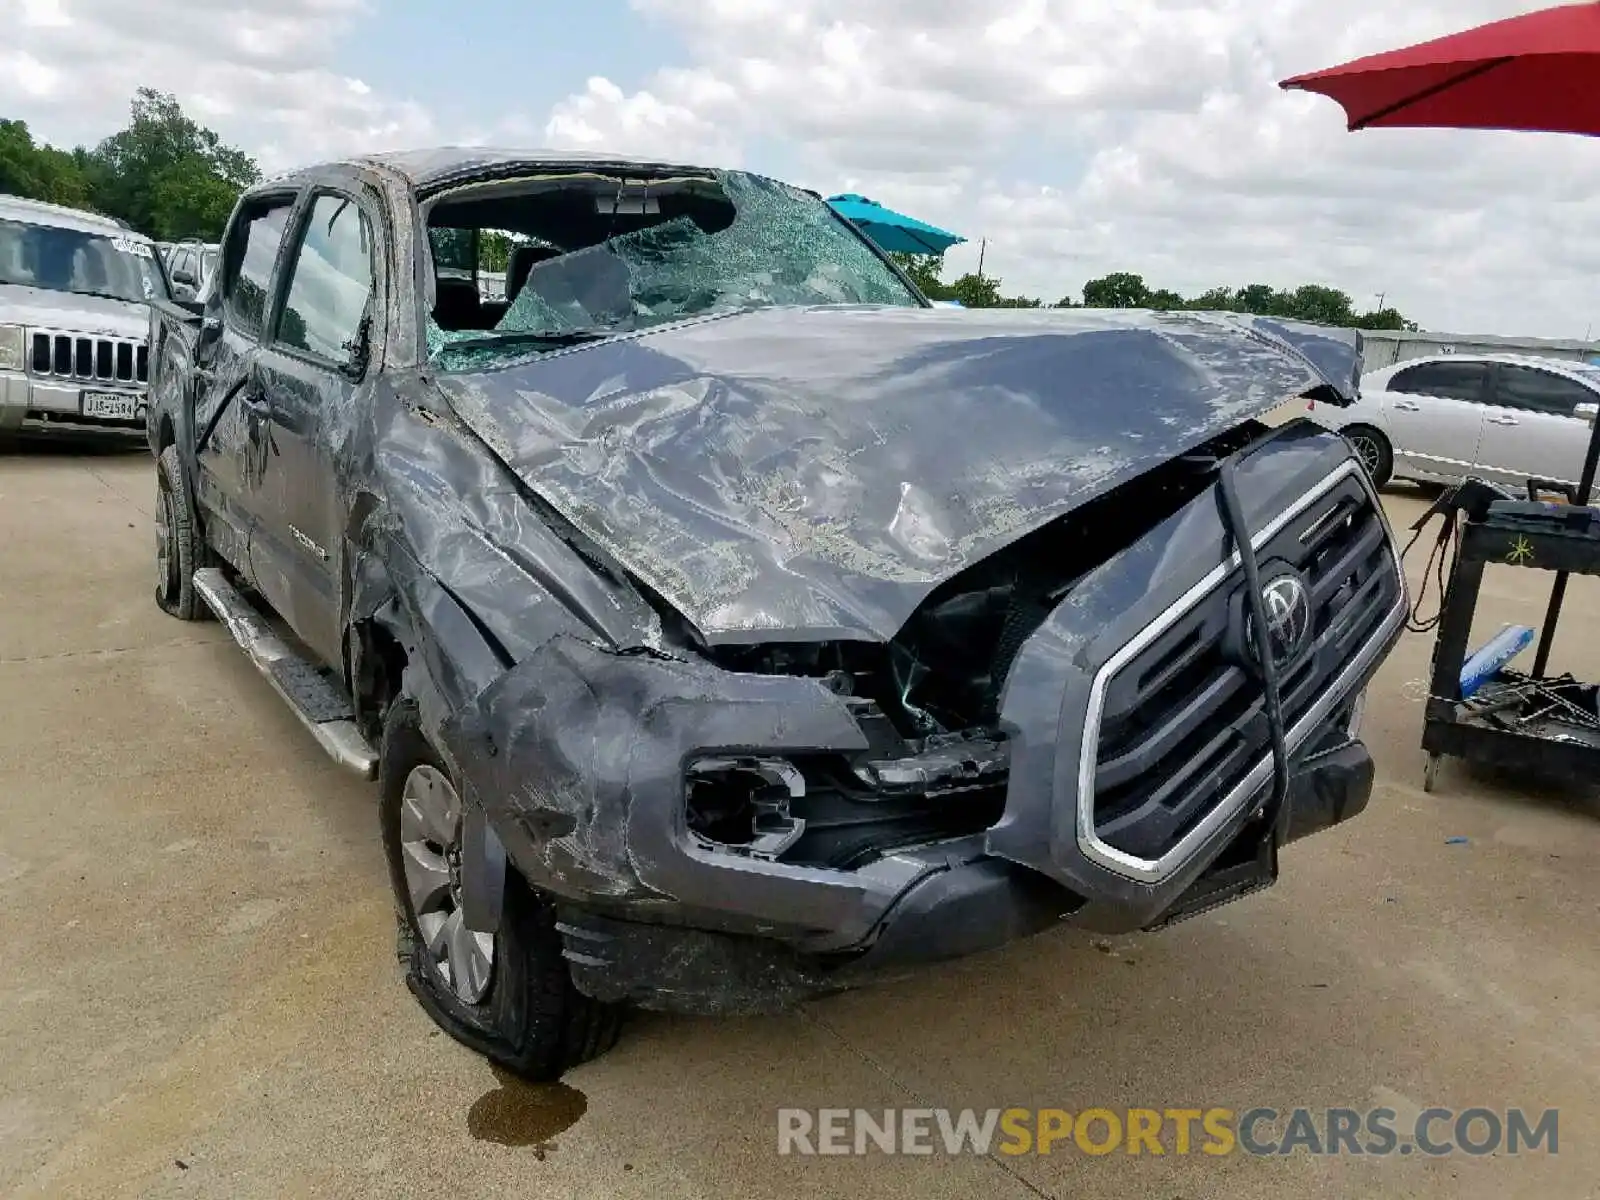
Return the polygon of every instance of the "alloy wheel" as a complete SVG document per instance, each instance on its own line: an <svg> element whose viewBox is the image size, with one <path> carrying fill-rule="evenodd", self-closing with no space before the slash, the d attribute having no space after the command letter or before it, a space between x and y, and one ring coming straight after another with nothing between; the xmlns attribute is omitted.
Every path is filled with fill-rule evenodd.
<svg viewBox="0 0 1600 1200"><path fill-rule="evenodd" d="M435 970L460 1000L471 1005L480 1002L489 989L494 965L494 935L466 929L462 907L461 856L461 800L448 778L437 768L425 764L414 767L406 778L400 805L400 839L406 885L416 923Z"/></svg>
<svg viewBox="0 0 1600 1200"><path fill-rule="evenodd" d="M1361 433L1356 433L1348 436L1347 440L1369 475L1375 478L1382 465L1382 450L1371 436Z"/></svg>

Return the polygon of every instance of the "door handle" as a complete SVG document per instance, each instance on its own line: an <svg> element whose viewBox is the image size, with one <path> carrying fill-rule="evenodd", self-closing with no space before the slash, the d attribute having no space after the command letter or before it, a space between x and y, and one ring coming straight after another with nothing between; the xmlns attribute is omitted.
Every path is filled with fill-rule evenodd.
<svg viewBox="0 0 1600 1200"><path fill-rule="evenodd" d="M1393 408L1400 411L1415 412L1420 410L1420 405L1414 402L1408 401L1398 401L1393 404Z"/></svg>
<svg viewBox="0 0 1600 1200"><path fill-rule="evenodd" d="M1504 426L1515 426L1519 424L1517 418L1510 416L1492 416L1486 419L1491 423Z"/></svg>
<svg viewBox="0 0 1600 1200"><path fill-rule="evenodd" d="M247 420L253 425L267 421L269 414L269 402L266 396L251 385L247 384L237 401Z"/></svg>
<svg viewBox="0 0 1600 1200"><path fill-rule="evenodd" d="M264 455L266 448L262 443L270 441L268 400L249 383L236 399L244 422L246 439L252 448Z"/></svg>

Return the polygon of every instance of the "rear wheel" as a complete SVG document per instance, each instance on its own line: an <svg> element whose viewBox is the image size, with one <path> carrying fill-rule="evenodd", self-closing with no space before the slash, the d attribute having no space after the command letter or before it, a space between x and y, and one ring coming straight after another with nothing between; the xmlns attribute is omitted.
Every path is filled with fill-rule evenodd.
<svg viewBox="0 0 1600 1200"><path fill-rule="evenodd" d="M200 538L193 508L183 482L181 467L175 446L167 446L158 457L156 465L157 490L155 522L156 544L156 602L161 609L183 620L201 620L210 612L193 586L192 576L195 570L206 563L205 548Z"/></svg>
<svg viewBox="0 0 1600 1200"><path fill-rule="evenodd" d="M508 869L500 927L492 936L466 929L462 909L461 792L446 766L422 734L414 704L403 700L392 705L385 721L380 769L381 823L400 922L408 985L429 1016L457 1041L526 1078L545 1082L612 1047L620 1031L620 1010L581 995L572 984L550 902Z"/></svg>
<svg viewBox="0 0 1600 1200"><path fill-rule="evenodd" d="M1354 425L1345 428L1342 432L1376 486L1382 487L1391 480L1393 467L1393 450L1388 440L1382 432L1370 426Z"/></svg>

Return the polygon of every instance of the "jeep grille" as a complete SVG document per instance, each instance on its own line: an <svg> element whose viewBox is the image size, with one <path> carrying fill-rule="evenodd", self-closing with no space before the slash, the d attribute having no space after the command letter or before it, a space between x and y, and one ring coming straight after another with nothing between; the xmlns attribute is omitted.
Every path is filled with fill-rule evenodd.
<svg viewBox="0 0 1600 1200"><path fill-rule="evenodd" d="M148 347L141 341L49 331L33 331L28 365L35 376L68 379L81 382L132 385L144 385L148 379Z"/></svg>

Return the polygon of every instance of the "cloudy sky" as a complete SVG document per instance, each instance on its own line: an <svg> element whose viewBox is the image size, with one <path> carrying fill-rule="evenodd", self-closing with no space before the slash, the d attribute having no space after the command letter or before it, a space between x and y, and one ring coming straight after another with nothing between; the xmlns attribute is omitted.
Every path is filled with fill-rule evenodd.
<svg viewBox="0 0 1600 1200"><path fill-rule="evenodd" d="M1008 290L1054 299L1111 270L1140 271L1151 284L1193 293L1217 284L1327 282L1376 307L1378 293L1429 328L1573 337L1600 330L1600 140L1436 130L1348 133L1333 102L1276 90L1277 78L1540 6L1520 0L1017 0L998 6L952 0L472 0L0 0L8 35L0 47L0 115L20 118L53 143L91 142L125 123L129 96L139 84L174 91L188 110L273 168L345 151L461 141L605 148L750 167L823 191L860 191L972 237L947 257L953 272L972 269L985 236L988 269Z"/></svg>

